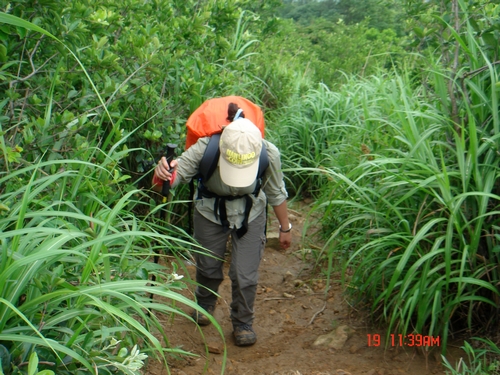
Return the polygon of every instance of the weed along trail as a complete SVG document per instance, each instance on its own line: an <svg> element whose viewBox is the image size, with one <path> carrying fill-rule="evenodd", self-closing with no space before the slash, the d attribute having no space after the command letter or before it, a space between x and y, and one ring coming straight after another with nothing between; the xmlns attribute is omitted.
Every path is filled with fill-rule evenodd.
<svg viewBox="0 0 500 375"><path fill-rule="evenodd" d="M290 218L293 223L294 242L292 248L285 251L279 248L276 231L277 223L273 221L268 223L268 240L261 264L254 326L258 338L255 345L247 347L234 346L230 316L231 285L225 268L225 279L220 288L220 297L214 315L224 333L223 339L213 325L202 327L201 332L192 321L177 315L162 319L172 347L178 347L197 355L171 358L168 371L162 363L150 361L144 373L150 375L178 374L183 375L215 374L242 375L411 375L445 374L441 364L438 342L429 338L415 338L421 342L411 347L396 335L388 348L384 348L384 331L372 329L359 312L350 306L343 296L341 283L335 279L327 291L327 282L318 275L313 274L311 265L304 261L300 240L304 221L307 217L308 205L291 204ZM224 339L227 347L227 361L223 370ZM189 271L194 278L195 267L190 264ZM424 344L432 351L425 351ZM192 311L186 308L188 314Z"/></svg>

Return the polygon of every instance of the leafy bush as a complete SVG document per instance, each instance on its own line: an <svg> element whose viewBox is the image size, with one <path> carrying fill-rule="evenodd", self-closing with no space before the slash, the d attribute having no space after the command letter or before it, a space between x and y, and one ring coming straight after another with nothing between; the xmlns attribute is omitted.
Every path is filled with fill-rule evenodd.
<svg viewBox="0 0 500 375"><path fill-rule="evenodd" d="M184 121L206 98L236 92L242 94L241 84L248 86L245 93L254 91L249 87L254 78L247 79L246 67L252 41L247 33L252 16L240 10L248 1L209 2L201 5L196 1L182 1L160 0L143 3L132 0L118 3L109 0L64 2L48 0L42 3L14 0L4 9L0 39L1 63L0 90L5 93L5 100L0 105L4 115L1 122L4 135L0 163L9 169L8 160L17 161L21 157L31 163L46 152L54 159L71 158L74 150L91 141L104 150L127 137L127 148L143 147L158 155L167 140L182 143ZM142 160L150 158L149 154L137 152L134 158L126 158L122 162L135 179L137 172L142 172ZM20 17L41 29L8 16Z"/></svg>
<svg viewBox="0 0 500 375"><path fill-rule="evenodd" d="M401 45L403 41L399 38L394 30L388 29L380 31L369 27L367 22L351 25L347 25L342 22L333 24L320 19L304 29L304 33L311 42L311 50L318 58L320 62L314 69L316 82L323 82L331 88L343 82L344 74L362 75L367 77L379 72L381 68L390 71L394 65L400 65L405 52Z"/></svg>

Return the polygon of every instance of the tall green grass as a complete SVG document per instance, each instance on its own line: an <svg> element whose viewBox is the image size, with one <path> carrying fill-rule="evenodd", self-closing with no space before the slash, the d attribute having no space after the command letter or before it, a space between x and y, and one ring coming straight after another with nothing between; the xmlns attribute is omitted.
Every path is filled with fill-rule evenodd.
<svg viewBox="0 0 500 375"><path fill-rule="evenodd" d="M491 60L465 17L463 32L450 32L463 56L461 70L446 69L440 60L427 55L424 60L428 69L416 76L411 65L400 71L368 78L346 77L346 83L334 91L322 87L297 100L283 122L282 147L286 147L284 162L297 187L309 186L317 200L315 211L321 214L326 246L312 254L329 278L340 268L348 292L353 300L370 312L374 320L386 325L388 337L392 333L441 336L441 350L446 351L449 337L459 332L488 332L498 326L500 248L499 244L500 192L498 183L500 156L498 105L498 66ZM453 116L455 105L460 116Z"/></svg>
<svg viewBox="0 0 500 375"><path fill-rule="evenodd" d="M311 90L302 97L298 98L290 103L289 107L283 110L283 115L276 118L279 122L278 127L274 129L272 135L282 152L282 161L286 172L286 176L289 180L289 189L294 194L314 195L323 190L328 183L326 179L318 179L310 176L303 170L309 168L324 168L329 165L332 155L346 150L350 146L342 142L342 139L347 138L349 133L349 123L345 115L354 112L349 111L350 107L346 108L340 108L342 94L330 91L325 85L321 85L315 90Z"/></svg>
<svg viewBox="0 0 500 375"><path fill-rule="evenodd" d="M144 205L144 192L130 189L110 200L102 200L97 192L101 189L119 189L119 183L113 183L114 173L104 166L77 160L61 161L42 161L35 165L18 170L0 178L2 211L0 217L0 245L2 249L0 263L0 343L9 361L3 365L12 364L12 368L3 371L7 374L17 373L19 365L27 361L32 352L36 352L42 362L57 374L74 374L95 373L96 369L102 374L112 373L137 374L141 364L139 351L168 363L170 355L190 355L180 348L172 347L157 314L178 315L190 319L181 307L198 308L193 301L181 293L188 285L178 275L188 275L182 258L191 251L202 251L192 243L179 238L187 238L184 232L157 219L158 210L163 209L152 202L146 217L139 217L133 212L138 204ZM163 252L169 250L170 256L165 258L164 266L152 262L152 255ZM156 281L151 280L151 275L156 275Z"/></svg>
<svg viewBox="0 0 500 375"><path fill-rule="evenodd" d="M494 342L488 339L476 339L476 344L479 344L479 348L474 348L467 340L462 347L462 349L465 353L467 359L460 358L456 364L451 364L443 355L443 363L446 370L446 374L455 375L482 375L491 374L496 375L500 370L500 363L499 359L500 354L500 350Z"/></svg>
<svg viewBox="0 0 500 375"><path fill-rule="evenodd" d="M301 117L290 118L290 132L298 141L291 149L297 151L289 156L297 165L295 172L319 190L316 210L321 212L326 242L323 250L315 254L317 261L330 276L335 269L335 259L343 259L342 269L347 288L353 299L371 311L373 319L387 324L387 333L415 333L440 337L444 351L450 335L465 328L482 330L495 327L498 315L499 249L498 241L499 205L500 197L497 184L499 157L494 119L464 101L463 109L467 115L461 124L454 124L438 102L432 102L424 86L416 86L408 76L396 74L365 79L351 78L340 92L333 93L325 89L312 91L305 102L318 103L319 110L311 111L305 106ZM428 73L436 92L447 82L446 73L437 65ZM318 113L329 114L330 118L324 134L318 131ZM323 145L321 154L312 152L317 144ZM480 87L476 82L470 82L477 91Z"/></svg>

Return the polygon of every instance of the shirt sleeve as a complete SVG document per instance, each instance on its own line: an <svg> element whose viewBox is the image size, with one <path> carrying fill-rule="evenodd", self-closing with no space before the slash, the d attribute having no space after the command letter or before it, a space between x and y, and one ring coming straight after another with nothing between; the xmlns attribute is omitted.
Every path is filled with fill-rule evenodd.
<svg viewBox="0 0 500 375"><path fill-rule="evenodd" d="M198 141L181 154L177 159L178 166L177 167L177 175L175 180L172 185L173 188L182 183L189 183L198 173L199 169L199 165L204 154L206 148L208 144L210 138L206 137L198 139Z"/></svg>
<svg viewBox="0 0 500 375"><path fill-rule="evenodd" d="M269 161L269 166L264 174L262 184L262 188L267 197L269 204L274 207L279 205L285 201L288 197L281 168L280 152L276 146L268 141L264 141L267 149Z"/></svg>

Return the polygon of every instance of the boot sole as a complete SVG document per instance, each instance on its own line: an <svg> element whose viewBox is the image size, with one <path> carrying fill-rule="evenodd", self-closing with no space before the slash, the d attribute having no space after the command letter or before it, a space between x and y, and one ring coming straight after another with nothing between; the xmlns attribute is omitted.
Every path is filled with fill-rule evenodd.
<svg viewBox="0 0 500 375"><path fill-rule="evenodd" d="M236 335L234 335L235 343L236 346L248 346L252 345L256 343L257 339L256 335L255 335L248 337L236 337Z"/></svg>

